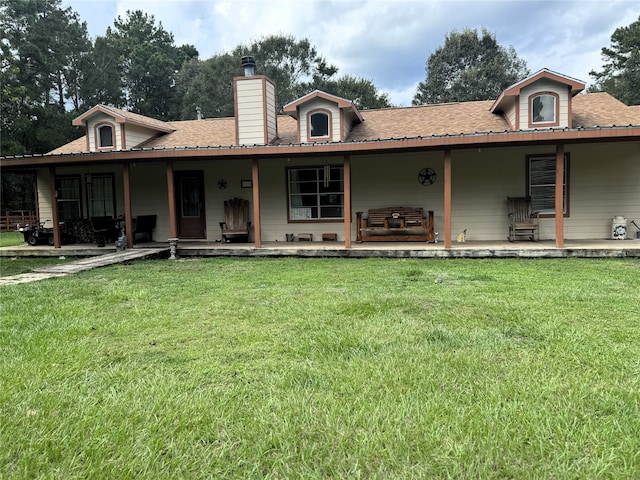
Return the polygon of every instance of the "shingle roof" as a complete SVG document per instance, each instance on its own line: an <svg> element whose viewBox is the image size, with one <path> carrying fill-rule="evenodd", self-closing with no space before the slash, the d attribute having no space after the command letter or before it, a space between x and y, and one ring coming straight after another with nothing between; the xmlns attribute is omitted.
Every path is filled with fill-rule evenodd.
<svg viewBox="0 0 640 480"><path fill-rule="evenodd" d="M381 139L423 137L509 131L510 127L502 115L490 113L493 101L483 101L404 107L361 111L364 121L354 127L346 141L372 141ZM235 119L231 117L199 120L164 122L164 127L168 125L176 130L153 138L142 146L146 148L165 148L227 146L235 145ZM572 102L573 127L599 127L633 125L640 125L640 107L628 107L605 92L576 95ZM278 144L296 144L298 140L296 120L287 115L279 115L278 120ZM56 154L86 152L86 140L82 137L49 153Z"/></svg>

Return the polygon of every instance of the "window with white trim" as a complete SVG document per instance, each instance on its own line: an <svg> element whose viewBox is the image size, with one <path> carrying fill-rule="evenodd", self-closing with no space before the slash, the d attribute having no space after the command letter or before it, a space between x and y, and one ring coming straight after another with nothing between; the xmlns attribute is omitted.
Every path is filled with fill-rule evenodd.
<svg viewBox="0 0 640 480"><path fill-rule="evenodd" d="M555 124L558 122L557 115L557 99L556 95L545 93L534 96L531 101L531 120L532 124Z"/></svg>
<svg viewBox="0 0 640 480"><path fill-rule="evenodd" d="M326 165L319 167L291 168L287 169L288 185L288 207L289 221L295 221L338 220L344 218L344 190L343 167Z"/></svg>
<svg viewBox="0 0 640 480"><path fill-rule="evenodd" d="M330 116L328 112L322 111L317 111L310 113L308 118L309 122L309 134L310 138L316 138L329 137L330 133Z"/></svg>
<svg viewBox="0 0 640 480"><path fill-rule="evenodd" d="M555 216L556 162L556 155L531 155L527 157L527 173L528 171L527 186L528 194L531 199L531 208L532 212L537 212L542 215ZM563 215L568 215L569 208L568 187L568 181L569 155L565 153L564 162L563 195Z"/></svg>

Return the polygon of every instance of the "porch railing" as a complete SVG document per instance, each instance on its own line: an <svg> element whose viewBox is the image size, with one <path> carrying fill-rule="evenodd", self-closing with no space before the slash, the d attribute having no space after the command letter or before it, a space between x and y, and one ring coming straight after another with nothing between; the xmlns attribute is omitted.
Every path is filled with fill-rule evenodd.
<svg viewBox="0 0 640 480"><path fill-rule="evenodd" d="M2 215L0 217L0 230L5 231L12 230L16 230L18 224L23 225L29 224L34 225L37 221L37 216L32 212L25 211L21 212L14 212L10 214Z"/></svg>

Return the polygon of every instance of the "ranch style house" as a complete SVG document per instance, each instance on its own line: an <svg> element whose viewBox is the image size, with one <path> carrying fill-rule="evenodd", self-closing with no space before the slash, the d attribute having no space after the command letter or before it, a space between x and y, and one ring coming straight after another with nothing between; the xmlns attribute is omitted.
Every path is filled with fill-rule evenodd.
<svg viewBox="0 0 640 480"><path fill-rule="evenodd" d="M359 110L352 101L316 90L276 110L277 87L268 77L255 74L251 57L244 57L245 75L234 78L234 117L165 122L101 104L74 119L73 124L84 128L87 134L46 154L0 158L3 171L34 171L37 183L37 215L52 222L54 247L60 247L68 225L100 216L121 221L129 248L135 244L136 218L153 218L152 241L246 241L261 249L262 243L298 239L314 241L331 240L349 250L356 241L439 241L448 249L464 229L467 241L506 240L510 235L509 197L525 199L536 228L520 239L552 240L561 249L566 240L610 239L613 216L640 217L640 106L627 106L606 93L583 93L585 83L545 68L506 89L494 100L366 110ZM231 202L234 209L246 205L246 235L234 236L234 230L225 231Z"/></svg>

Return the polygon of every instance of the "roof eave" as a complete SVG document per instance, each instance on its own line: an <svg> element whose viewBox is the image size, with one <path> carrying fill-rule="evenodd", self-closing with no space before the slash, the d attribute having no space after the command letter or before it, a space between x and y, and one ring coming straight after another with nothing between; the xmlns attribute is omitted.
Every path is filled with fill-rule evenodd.
<svg viewBox="0 0 640 480"><path fill-rule="evenodd" d="M93 163L107 163L117 161L135 161L174 158L224 157L235 158L241 157L254 158L258 157L269 158L288 156L325 155L368 153L388 151L412 151L428 149L433 150L458 148L497 147L557 143L584 143L604 141L640 141L640 125L556 129L523 131L485 132L464 134L354 141L300 144L239 146L155 148L144 148L105 152L48 154L19 157L6 157L0 160L1 168L14 167L18 168L45 166L60 164Z"/></svg>

